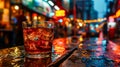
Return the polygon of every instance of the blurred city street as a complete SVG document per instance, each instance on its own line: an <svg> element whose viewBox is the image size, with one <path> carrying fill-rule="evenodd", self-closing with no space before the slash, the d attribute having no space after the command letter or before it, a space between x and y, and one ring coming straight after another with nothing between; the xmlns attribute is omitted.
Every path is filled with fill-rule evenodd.
<svg viewBox="0 0 120 67"><path fill-rule="evenodd" d="M119 48L117 49L116 45L117 46L119 46L120 48L120 45L119 45L116 43L112 41L109 41L108 45L107 42L107 41L103 39L104 40L98 41L103 43L100 43L102 44L97 43L99 38L95 37L93 38L89 38L89 39L84 41L81 47L80 45L82 44L79 44L79 47L69 58L62 63L60 67L69 67L67 66L72 67L119 67L120 65L120 55L118 51L118 53L113 50L115 47L117 51L118 50L119 50Z"/></svg>
<svg viewBox="0 0 120 67"><path fill-rule="evenodd" d="M0 0L0 67L120 67L120 0Z"/></svg>

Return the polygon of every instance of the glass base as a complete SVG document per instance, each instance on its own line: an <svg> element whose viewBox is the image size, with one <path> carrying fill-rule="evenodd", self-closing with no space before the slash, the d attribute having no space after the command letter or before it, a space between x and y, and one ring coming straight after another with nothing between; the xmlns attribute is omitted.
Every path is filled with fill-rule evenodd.
<svg viewBox="0 0 120 67"><path fill-rule="evenodd" d="M42 58L51 57L51 52L41 52L43 53L35 54L26 54L26 57L31 58Z"/></svg>

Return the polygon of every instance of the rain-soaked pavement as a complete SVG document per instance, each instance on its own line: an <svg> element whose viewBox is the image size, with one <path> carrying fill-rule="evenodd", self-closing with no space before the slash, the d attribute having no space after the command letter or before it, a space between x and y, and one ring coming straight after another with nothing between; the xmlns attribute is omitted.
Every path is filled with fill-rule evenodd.
<svg viewBox="0 0 120 67"><path fill-rule="evenodd" d="M120 49L118 49L118 45L119 47L120 45L117 44L111 41L104 40L104 38L102 37L96 38L98 37L93 37L95 38L90 38L81 43L78 44L78 49L66 60L59 66L62 67L120 67ZM116 50L115 48L116 46Z"/></svg>
<svg viewBox="0 0 120 67"><path fill-rule="evenodd" d="M62 38L58 38L53 41L53 50L50 56L46 58L26 58L25 55L25 51L23 47L23 46L16 47L4 49L0 50L0 67L48 67L50 64L54 64L55 60L56 61L61 64L60 65L54 66L49 66L52 67L84 67L120 67L120 39L112 40L113 41L109 40L108 41L104 39L104 38L102 34L98 37L91 37L87 39L82 38L82 36ZM66 61L60 62L59 62L60 60L57 59L61 58L63 59ZM76 48L77 46L77 50L75 49L74 51L70 49L75 47ZM67 55L67 59L65 59L64 58L64 57L66 58ZM69 55L71 56L68 56Z"/></svg>

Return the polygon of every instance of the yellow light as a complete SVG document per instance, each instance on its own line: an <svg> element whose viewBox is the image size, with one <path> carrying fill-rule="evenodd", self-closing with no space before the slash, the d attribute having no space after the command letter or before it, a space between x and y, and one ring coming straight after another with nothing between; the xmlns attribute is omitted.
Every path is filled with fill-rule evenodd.
<svg viewBox="0 0 120 67"><path fill-rule="evenodd" d="M85 23L88 21L84 20Z"/></svg>
<svg viewBox="0 0 120 67"><path fill-rule="evenodd" d="M79 19L77 19L77 22L79 22Z"/></svg>
<svg viewBox="0 0 120 67"><path fill-rule="evenodd" d="M79 21L82 22L84 21L80 19Z"/></svg>
<svg viewBox="0 0 120 67"><path fill-rule="evenodd" d="M79 45L79 48L82 48L83 44L81 42Z"/></svg>
<svg viewBox="0 0 120 67"><path fill-rule="evenodd" d="M33 16L35 17L32 19L37 20L37 16Z"/></svg>
<svg viewBox="0 0 120 67"><path fill-rule="evenodd" d="M67 20L65 23L67 27L69 23L69 22Z"/></svg>
<svg viewBox="0 0 120 67"><path fill-rule="evenodd" d="M83 37L81 36L80 35L79 41L82 42L83 41Z"/></svg>
<svg viewBox="0 0 120 67"><path fill-rule="evenodd" d="M39 19L41 19L40 15L38 18Z"/></svg>
<svg viewBox="0 0 120 67"><path fill-rule="evenodd" d="M98 19L98 22L101 22L102 20L103 19Z"/></svg>
<svg viewBox="0 0 120 67"><path fill-rule="evenodd" d="M72 24L69 24L69 27L72 27Z"/></svg>
<svg viewBox="0 0 120 67"><path fill-rule="evenodd" d="M119 17L120 15L120 8L116 13L116 17Z"/></svg>
<svg viewBox="0 0 120 67"><path fill-rule="evenodd" d="M14 10L19 10L19 6L17 5L16 4L14 8L16 9Z"/></svg>
<svg viewBox="0 0 120 67"><path fill-rule="evenodd" d="M79 23L79 25L81 28L83 24L81 23Z"/></svg>
<svg viewBox="0 0 120 67"><path fill-rule="evenodd" d="M70 20L73 20L73 18L70 18Z"/></svg>
<svg viewBox="0 0 120 67"><path fill-rule="evenodd" d="M63 10L58 10L55 12L55 16L59 17L64 16L65 16L65 11Z"/></svg>
<svg viewBox="0 0 120 67"><path fill-rule="evenodd" d="M64 53L65 49L65 47L63 47L65 46L55 45L54 49L57 54L59 54Z"/></svg>

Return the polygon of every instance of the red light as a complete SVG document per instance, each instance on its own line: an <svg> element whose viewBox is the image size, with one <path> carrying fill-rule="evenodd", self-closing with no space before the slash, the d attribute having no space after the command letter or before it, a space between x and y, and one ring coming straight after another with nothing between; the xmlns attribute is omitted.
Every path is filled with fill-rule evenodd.
<svg viewBox="0 0 120 67"><path fill-rule="evenodd" d="M35 13L32 14L33 18L34 17L38 15Z"/></svg>

